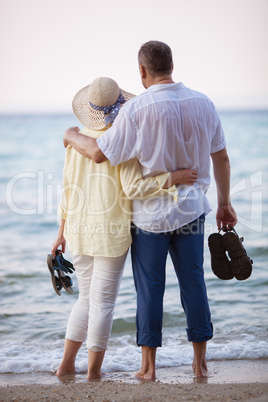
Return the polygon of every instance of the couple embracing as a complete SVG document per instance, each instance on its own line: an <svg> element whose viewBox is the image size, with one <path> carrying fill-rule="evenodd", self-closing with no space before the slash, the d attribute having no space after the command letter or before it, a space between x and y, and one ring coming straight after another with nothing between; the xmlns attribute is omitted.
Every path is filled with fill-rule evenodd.
<svg viewBox="0 0 268 402"><path fill-rule="evenodd" d="M60 218L59 234L52 247L53 256L60 245L63 252L67 243L71 253L78 281L79 297L72 310L67 326L63 359L57 371L58 376L75 373L75 357L83 342L87 341L88 355L88 380L101 377L101 367L111 331L113 313L128 250L131 246L132 267L137 298L136 326L137 330L137 345L142 347L142 363L136 377L154 381L156 352L162 343L163 299L165 288L165 270L167 254L170 254L178 281L182 306L186 315L188 340L193 344L193 374L197 377L207 376L206 353L207 342L214 335L204 279L203 262L204 228L205 215L211 210L205 194L210 184L210 157L212 161L218 196L217 228L233 226L237 223L236 215L230 203L230 168L225 139L218 114L212 102L203 94L190 89L172 80L173 62L171 48L163 42L151 41L142 45L138 54L140 77L146 91L137 97L119 88L114 80L104 77L98 78L74 95L73 106L74 114L85 127L81 130L74 126L65 132L63 144L67 147L64 170L64 189L59 210Z"/></svg>

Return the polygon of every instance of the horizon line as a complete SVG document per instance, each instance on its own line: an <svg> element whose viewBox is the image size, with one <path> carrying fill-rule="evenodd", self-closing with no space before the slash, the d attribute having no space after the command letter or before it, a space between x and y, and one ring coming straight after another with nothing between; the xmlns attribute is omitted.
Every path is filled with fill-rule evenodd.
<svg viewBox="0 0 268 402"><path fill-rule="evenodd" d="M1 117L6 116L35 116L33 115L40 116L54 116L67 115L71 116L72 115L75 117L74 113L71 111L0 111L0 115ZM237 106L235 107L217 107L217 110L219 113L224 112L263 112L268 111L268 106L250 107L241 106L241 107Z"/></svg>

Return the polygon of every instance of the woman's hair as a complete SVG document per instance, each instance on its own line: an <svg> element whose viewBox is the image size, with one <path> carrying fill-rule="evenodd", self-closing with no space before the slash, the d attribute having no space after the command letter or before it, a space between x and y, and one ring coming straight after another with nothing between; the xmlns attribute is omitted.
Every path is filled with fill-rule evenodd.
<svg viewBox="0 0 268 402"><path fill-rule="evenodd" d="M171 74L173 66L172 51L168 45L162 42L156 41L149 41L142 45L140 49L138 54L138 58L139 64L144 66L152 76Z"/></svg>

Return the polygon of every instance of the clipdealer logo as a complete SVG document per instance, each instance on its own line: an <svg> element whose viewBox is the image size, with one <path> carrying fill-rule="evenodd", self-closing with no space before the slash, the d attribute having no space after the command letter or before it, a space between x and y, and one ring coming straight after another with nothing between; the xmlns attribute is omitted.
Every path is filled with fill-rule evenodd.
<svg viewBox="0 0 268 402"><path fill-rule="evenodd" d="M263 228L263 198L264 190L263 175L263 171L259 170L240 180L232 186L230 194L238 217L238 222L247 228L252 230L256 232L262 232ZM236 202L238 206L236 209Z"/></svg>
<svg viewBox="0 0 268 402"><path fill-rule="evenodd" d="M13 175L9 180L6 186L6 192L5 197L8 208L15 214L27 216L39 214L56 215L64 189L61 184L56 183L55 175L50 172L38 171L36 172L23 172ZM263 228L263 219L264 209L263 202L264 190L263 171L259 170L240 180L231 187L230 195L237 214L239 223L247 228L256 232L262 232ZM82 190L76 187L75 190L81 203L84 198L84 194L82 194ZM113 202L118 202L117 196ZM99 214L102 211L95 211ZM114 178L109 177L110 180ZM144 205L146 206L146 199ZM215 210L216 204L213 208Z"/></svg>
<svg viewBox="0 0 268 402"><path fill-rule="evenodd" d="M55 177L53 173L46 173L43 171L38 171L36 172L23 172L13 175L9 180L6 186L5 198L7 205L12 212L21 215L29 215L44 214L53 215L57 210L61 195L62 188L61 184L55 184Z"/></svg>

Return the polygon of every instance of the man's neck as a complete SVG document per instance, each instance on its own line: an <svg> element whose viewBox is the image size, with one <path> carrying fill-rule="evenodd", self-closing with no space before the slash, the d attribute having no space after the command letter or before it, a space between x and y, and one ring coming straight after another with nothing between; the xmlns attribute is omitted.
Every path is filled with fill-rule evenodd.
<svg viewBox="0 0 268 402"><path fill-rule="evenodd" d="M168 84L171 84L175 82L173 81L172 77L168 77L170 78L161 78L157 79L157 77L154 83L152 85Z"/></svg>
<svg viewBox="0 0 268 402"><path fill-rule="evenodd" d="M150 86L157 85L169 84L173 84L174 82L171 76L167 76L169 77L151 77L147 80L146 84L147 84L146 88L149 88Z"/></svg>

